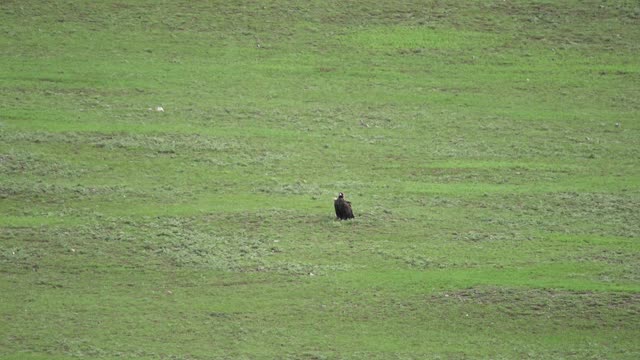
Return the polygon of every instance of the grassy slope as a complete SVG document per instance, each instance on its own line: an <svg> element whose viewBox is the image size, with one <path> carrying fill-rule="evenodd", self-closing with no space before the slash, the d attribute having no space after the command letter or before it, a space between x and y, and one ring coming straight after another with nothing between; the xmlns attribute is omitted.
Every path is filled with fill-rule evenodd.
<svg viewBox="0 0 640 360"><path fill-rule="evenodd" d="M0 7L0 241L0 356L12 358L146 358L150 359L261 358L587 357L637 358L640 314L640 167L639 8L629 1L406 2L360 1L272 1L265 5L182 1L38 2L3 1ZM349 222L333 221L331 198L343 190L353 202L358 218ZM148 111L162 104L166 112Z"/></svg>

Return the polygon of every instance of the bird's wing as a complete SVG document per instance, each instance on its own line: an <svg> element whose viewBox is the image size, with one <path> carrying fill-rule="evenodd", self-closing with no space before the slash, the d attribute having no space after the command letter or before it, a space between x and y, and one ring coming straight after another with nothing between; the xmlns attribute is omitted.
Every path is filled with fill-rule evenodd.
<svg viewBox="0 0 640 360"><path fill-rule="evenodd" d="M345 214L347 218L354 218L353 212L352 210L351 203L349 202L347 202L345 209L346 214Z"/></svg>

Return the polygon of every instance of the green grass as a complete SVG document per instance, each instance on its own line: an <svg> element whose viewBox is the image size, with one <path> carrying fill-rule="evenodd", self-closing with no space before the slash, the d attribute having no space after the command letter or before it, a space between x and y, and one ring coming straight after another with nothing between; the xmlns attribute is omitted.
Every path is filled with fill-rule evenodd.
<svg viewBox="0 0 640 360"><path fill-rule="evenodd" d="M632 1L518 1L470 2L334 1L246 3L210 1L118 1L84 2L58 0L39 2L3 1L0 10L0 357L10 359L244 359L604 358L635 359L640 356L640 122L640 7ZM340 190L354 203L355 220L335 221L331 201Z"/></svg>

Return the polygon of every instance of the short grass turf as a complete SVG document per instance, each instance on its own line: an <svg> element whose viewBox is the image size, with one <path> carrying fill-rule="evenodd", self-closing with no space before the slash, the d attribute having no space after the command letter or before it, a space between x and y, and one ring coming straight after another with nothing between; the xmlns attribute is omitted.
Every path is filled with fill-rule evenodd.
<svg viewBox="0 0 640 360"><path fill-rule="evenodd" d="M4 359L232 359L617 358L640 358L640 7L636 1L278 1L260 2L196 1L3 1L0 5L0 355ZM355 220L335 221L332 200L340 190L353 202Z"/></svg>

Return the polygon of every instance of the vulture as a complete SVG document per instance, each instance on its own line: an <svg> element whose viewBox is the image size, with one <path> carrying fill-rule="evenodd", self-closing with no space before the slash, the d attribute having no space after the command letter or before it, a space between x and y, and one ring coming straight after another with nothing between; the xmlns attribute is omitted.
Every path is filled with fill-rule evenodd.
<svg viewBox="0 0 640 360"><path fill-rule="evenodd" d="M352 212L351 202L344 200L344 195L341 191L334 200L334 206L337 218L341 220L345 220L349 219L354 218L353 211Z"/></svg>

